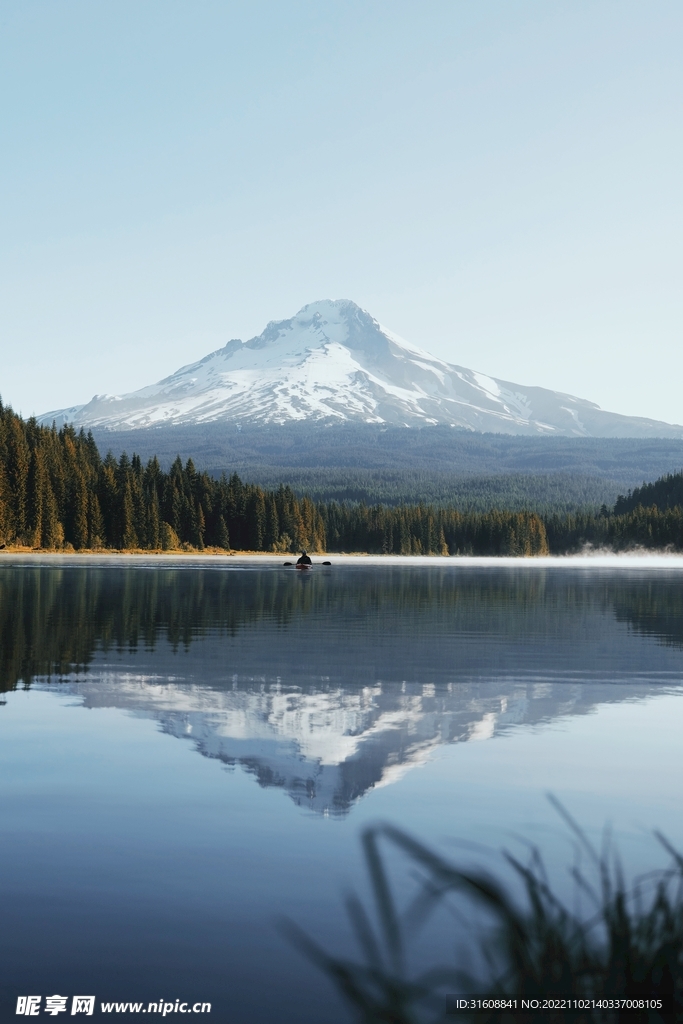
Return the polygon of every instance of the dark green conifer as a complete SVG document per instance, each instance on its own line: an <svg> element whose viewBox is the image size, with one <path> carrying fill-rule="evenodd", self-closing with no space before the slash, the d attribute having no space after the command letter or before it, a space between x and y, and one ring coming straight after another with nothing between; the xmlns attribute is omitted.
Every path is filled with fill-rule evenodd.
<svg viewBox="0 0 683 1024"><path fill-rule="evenodd" d="M95 490L90 490L88 500L88 547L92 549L103 546L105 533L104 522L98 498Z"/></svg>
<svg viewBox="0 0 683 1024"><path fill-rule="evenodd" d="M77 472L74 484L72 534L69 538L77 550L88 547L89 539L88 508L89 502L85 480L81 472Z"/></svg>
<svg viewBox="0 0 683 1024"><path fill-rule="evenodd" d="M204 540L206 526L205 522L205 518L202 506L198 501L196 506L197 512L197 517L196 515L197 522L196 545L200 550L203 550L205 545Z"/></svg>
<svg viewBox="0 0 683 1024"><path fill-rule="evenodd" d="M248 503L247 509L248 517L248 545L251 550L259 551L263 549L266 532L266 510L264 494L259 488L252 495Z"/></svg>
<svg viewBox="0 0 683 1024"><path fill-rule="evenodd" d="M218 522L218 533L217 540L218 546L226 550L230 550L230 539L228 529L224 517L220 514Z"/></svg>
<svg viewBox="0 0 683 1024"><path fill-rule="evenodd" d="M28 496L29 542L32 547L42 547L43 525L43 512L46 478L44 463L41 449L35 449L31 454L28 487Z"/></svg>
<svg viewBox="0 0 683 1024"><path fill-rule="evenodd" d="M112 452L109 451L99 472L97 489L98 499L104 522L104 534L103 539L110 547L121 547L121 531L117 477L118 466Z"/></svg>
<svg viewBox="0 0 683 1024"><path fill-rule="evenodd" d="M146 531L147 543L148 548L155 550L161 547L161 527L159 503L156 491L154 489L147 505L147 527Z"/></svg>
<svg viewBox="0 0 683 1024"><path fill-rule="evenodd" d="M134 525L135 513L132 496L130 479L126 478L123 491L121 498L121 510L120 514L121 530L121 544L124 549L134 549L139 547L139 542Z"/></svg>
<svg viewBox="0 0 683 1024"><path fill-rule="evenodd" d="M18 416L12 415L10 420L6 438L7 458L6 472L8 487L7 502L10 514L10 532L20 540L25 540L28 524L28 474L30 462L30 452L25 433L24 425Z"/></svg>
<svg viewBox="0 0 683 1024"><path fill-rule="evenodd" d="M264 544L265 550L272 551L276 550L277 545L280 538L279 521L277 506L274 495L271 493L266 496L266 514Z"/></svg>
<svg viewBox="0 0 683 1024"><path fill-rule="evenodd" d="M61 547L64 539L64 530L59 518L57 502L49 478L45 482L43 498L41 546L49 550Z"/></svg>

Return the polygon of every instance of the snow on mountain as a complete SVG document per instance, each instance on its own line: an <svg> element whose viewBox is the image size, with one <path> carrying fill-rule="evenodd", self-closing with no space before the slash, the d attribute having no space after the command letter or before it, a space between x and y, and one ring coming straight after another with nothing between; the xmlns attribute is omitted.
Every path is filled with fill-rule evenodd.
<svg viewBox="0 0 683 1024"><path fill-rule="evenodd" d="M539 387L525 387L446 362L412 346L381 326L371 315L349 300L324 300L304 306L292 319L269 323L261 335L244 342L236 340L153 385L123 396L97 395L86 405L44 413L39 422L122 430L176 424L203 424L220 421L241 423L278 424L299 421L335 423L349 421L410 426L444 424L479 432L611 437L683 437L683 427L604 411L594 403Z"/></svg>

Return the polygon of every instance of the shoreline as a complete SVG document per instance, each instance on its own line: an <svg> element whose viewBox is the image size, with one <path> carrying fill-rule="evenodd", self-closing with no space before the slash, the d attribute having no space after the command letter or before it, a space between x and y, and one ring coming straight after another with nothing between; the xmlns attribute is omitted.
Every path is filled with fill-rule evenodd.
<svg viewBox="0 0 683 1024"><path fill-rule="evenodd" d="M322 559L329 560L334 565L416 566L510 568L555 568L669 570L683 571L683 554L644 552L618 553L601 552L571 555L501 556L382 555L358 553L327 553L313 556L313 567L322 566ZM296 557L291 554L275 554L268 552L64 552L5 550L0 552L0 564L29 565L99 565L108 567L125 564L144 567L213 567L235 568L243 566L285 567L284 563Z"/></svg>

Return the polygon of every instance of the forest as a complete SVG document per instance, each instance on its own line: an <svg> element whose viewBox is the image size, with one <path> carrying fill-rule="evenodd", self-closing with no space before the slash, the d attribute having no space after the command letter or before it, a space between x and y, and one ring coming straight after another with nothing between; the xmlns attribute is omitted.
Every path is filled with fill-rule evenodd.
<svg viewBox="0 0 683 1024"><path fill-rule="evenodd" d="M532 509L474 511L422 503L390 505L348 501L315 501L282 484L272 490L244 482L235 474L216 478L177 457L167 472L153 456L144 465L138 455L101 456L93 436L68 426L56 430L25 420L0 402L0 545L49 550L230 550L279 552L310 551L418 554L535 555L576 551L588 545L622 551L633 547L683 549L683 509L667 497L681 492L680 473L617 499L615 507L576 513L545 513Z"/></svg>
<svg viewBox="0 0 683 1024"><path fill-rule="evenodd" d="M356 467L332 468L265 467L261 466L238 471L241 477L266 488L276 488L284 479L297 496L307 495L316 502L346 502L393 506L419 504L456 508L463 512L488 512L495 508L510 511L524 511L530 508L543 515L560 514L588 508L598 511L603 504L612 506L624 485L612 480L571 472L535 472L459 473L442 471L406 469L368 469Z"/></svg>
<svg viewBox="0 0 683 1024"><path fill-rule="evenodd" d="M617 499L614 510L617 515L631 512L639 506L648 507L655 506L663 510L683 507L683 471L673 474L669 473L652 483L643 484L642 486L631 491L626 495L620 495Z"/></svg>

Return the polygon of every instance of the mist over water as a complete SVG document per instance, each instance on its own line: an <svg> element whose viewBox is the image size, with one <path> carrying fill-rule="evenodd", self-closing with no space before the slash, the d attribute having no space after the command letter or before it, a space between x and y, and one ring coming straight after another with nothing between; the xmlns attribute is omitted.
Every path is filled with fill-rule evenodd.
<svg viewBox="0 0 683 1024"><path fill-rule="evenodd" d="M16 992L96 991L99 999L196 998L212 1000L231 1021L347 1019L330 989L277 933L273 919L284 913L343 949L349 938L340 914L342 888L361 885L358 828L379 818L394 821L444 850L454 841L500 846L513 830L547 838L559 858L566 854L542 794L551 788L592 831L612 817L635 867L647 862L647 830L658 825L678 842L683 755L678 738L683 720L683 594L679 571L552 569L525 563L493 569L459 565L341 565L304 575L273 565L231 563L219 567L1 566L0 586L0 767L2 771L0 851L0 997L9 1007Z"/></svg>

